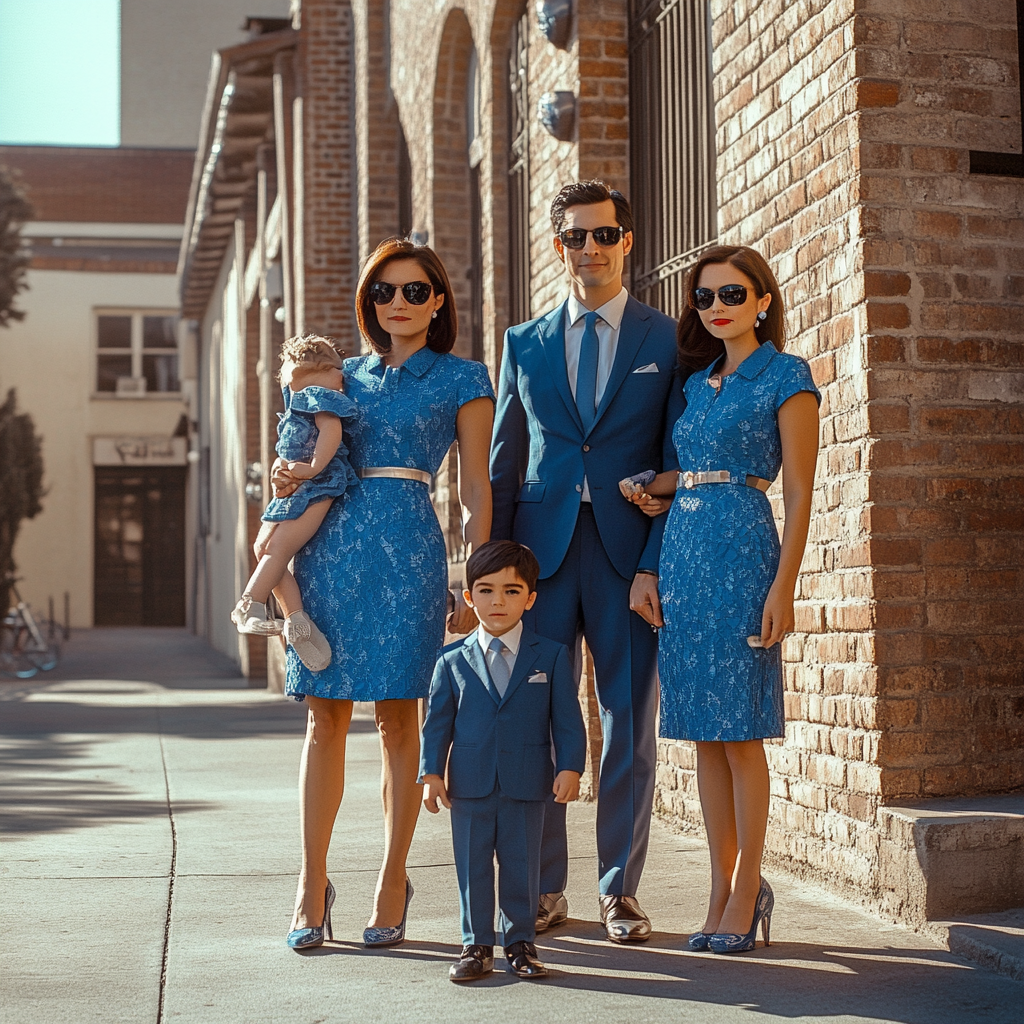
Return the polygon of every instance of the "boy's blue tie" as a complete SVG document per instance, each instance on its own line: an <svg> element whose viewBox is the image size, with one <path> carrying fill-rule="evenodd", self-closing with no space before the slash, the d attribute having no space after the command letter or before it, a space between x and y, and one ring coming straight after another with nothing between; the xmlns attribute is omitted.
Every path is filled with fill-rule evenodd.
<svg viewBox="0 0 1024 1024"><path fill-rule="evenodd" d="M510 670L504 654L508 647L497 637L493 637L488 646L486 661L491 678L500 697L504 698L510 679Z"/></svg>
<svg viewBox="0 0 1024 1024"><path fill-rule="evenodd" d="M595 418L596 410L597 377L599 358L599 342L595 324L600 318L596 312L587 312L584 317L585 327L581 342L575 397L585 432L590 430Z"/></svg>

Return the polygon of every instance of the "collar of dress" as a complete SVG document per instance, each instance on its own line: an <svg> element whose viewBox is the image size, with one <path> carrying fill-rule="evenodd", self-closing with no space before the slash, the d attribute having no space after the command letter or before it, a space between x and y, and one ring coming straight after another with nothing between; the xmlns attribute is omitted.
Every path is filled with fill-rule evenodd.
<svg viewBox="0 0 1024 1024"><path fill-rule="evenodd" d="M760 343L760 347L743 360L734 372L748 380L752 380L757 377L778 353L770 339ZM710 378L719 360L715 360L705 371L705 379Z"/></svg>
<svg viewBox="0 0 1024 1024"><path fill-rule="evenodd" d="M394 368L395 371L406 369L416 377L422 377L432 366L440 354L425 346L411 355L400 367ZM383 376L386 368L382 358L377 353L367 357L366 367L368 371Z"/></svg>

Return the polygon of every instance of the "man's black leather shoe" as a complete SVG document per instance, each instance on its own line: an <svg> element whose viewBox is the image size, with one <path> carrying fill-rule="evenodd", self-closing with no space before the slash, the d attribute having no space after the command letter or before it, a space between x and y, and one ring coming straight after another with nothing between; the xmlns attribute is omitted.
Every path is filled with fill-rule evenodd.
<svg viewBox="0 0 1024 1024"><path fill-rule="evenodd" d="M649 919L640 907L635 897L619 895L600 895L599 904L602 923L605 927L608 939L617 943L645 941L650 937L652 928Z"/></svg>
<svg viewBox="0 0 1024 1024"><path fill-rule="evenodd" d="M464 982L476 980L493 971L494 964L493 955L493 946L477 945L464 946L459 961L450 967L449 977L452 982Z"/></svg>
<svg viewBox="0 0 1024 1024"><path fill-rule="evenodd" d="M540 933L565 922L567 918L568 907L566 898L563 892L552 893L540 895L535 927L536 932Z"/></svg>
<svg viewBox="0 0 1024 1024"><path fill-rule="evenodd" d="M505 954L512 972L521 978L537 978L547 976L549 971L538 958L535 944L524 941L520 941L505 947Z"/></svg>

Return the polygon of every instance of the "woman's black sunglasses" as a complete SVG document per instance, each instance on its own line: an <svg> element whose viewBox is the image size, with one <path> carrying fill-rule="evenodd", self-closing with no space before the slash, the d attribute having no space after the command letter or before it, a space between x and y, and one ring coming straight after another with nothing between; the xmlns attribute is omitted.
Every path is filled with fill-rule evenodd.
<svg viewBox="0 0 1024 1024"><path fill-rule="evenodd" d="M724 305L735 306L743 305L747 299L747 290L745 286L737 285L728 285L718 289L717 294ZM714 302L716 292L712 289L702 287L694 289L693 298L693 304L697 310L708 310Z"/></svg>
<svg viewBox="0 0 1024 1024"><path fill-rule="evenodd" d="M579 250L585 247L588 233L592 233L597 244L603 247L611 247L617 244L626 232L622 226L602 226L589 231L581 228L566 229L560 232L558 236L564 246L570 249Z"/></svg>
<svg viewBox="0 0 1024 1024"><path fill-rule="evenodd" d="M415 281L401 285L401 290L406 300L413 305L421 305L427 302L432 292L432 286L429 282ZM396 285L383 282L374 282L368 289L369 296L375 305L385 305L391 303L397 289Z"/></svg>

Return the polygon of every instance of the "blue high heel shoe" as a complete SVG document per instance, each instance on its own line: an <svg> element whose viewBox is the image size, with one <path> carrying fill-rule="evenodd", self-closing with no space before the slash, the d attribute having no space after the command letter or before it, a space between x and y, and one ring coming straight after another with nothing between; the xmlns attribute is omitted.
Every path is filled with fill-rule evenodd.
<svg viewBox="0 0 1024 1024"><path fill-rule="evenodd" d="M325 908L322 926L292 930L289 933L285 941L289 947L297 950L314 948L323 945L326 931L326 937L333 940L333 934L331 920L331 909L336 895L332 884L328 881L325 893Z"/></svg>
<svg viewBox="0 0 1024 1024"><path fill-rule="evenodd" d="M760 922L765 947L770 945L770 922L774 904L774 894L768 883L762 876L754 911L752 926L746 935L731 933L714 933L708 939L710 951L720 954L737 953L754 949L756 945L756 933Z"/></svg>
<svg viewBox="0 0 1024 1024"><path fill-rule="evenodd" d="M709 941L712 933L706 933L701 931L690 934L687 941L687 947L689 951L696 952L703 952L709 950Z"/></svg>
<svg viewBox="0 0 1024 1024"><path fill-rule="evenodd" d="M415 890L407 877L406 882L406 896L404 912L400 925L391 927L369 927L364 929L363 936L364 947L379 947L395 945L404 941L408 909Z"/></svg>

